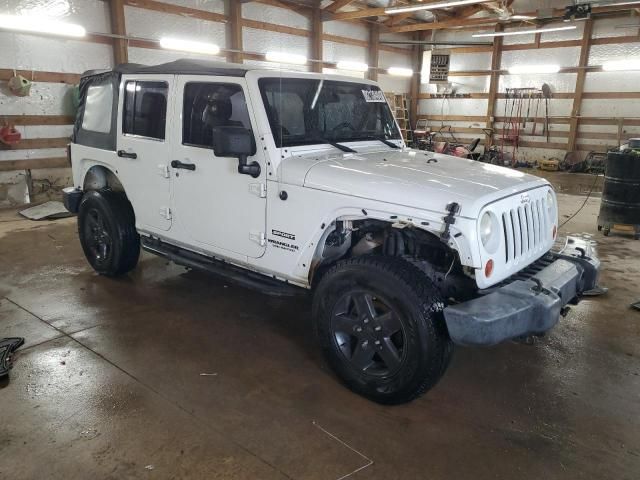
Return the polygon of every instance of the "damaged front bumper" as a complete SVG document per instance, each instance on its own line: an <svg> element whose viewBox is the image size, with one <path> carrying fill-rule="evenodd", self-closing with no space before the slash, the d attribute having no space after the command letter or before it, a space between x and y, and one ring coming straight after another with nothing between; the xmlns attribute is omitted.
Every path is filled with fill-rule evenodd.
<svg viewBox="0 0 640 480"><path fill-rule="evenodd" d="M451 339L457 344L487 346L518 337L535 334L542 334L555 326L565 306L570 303L577 303L582 293L596 287L601 262L594 255L590 243L578 237L569 237L563 249L558 252L551 252L510 279L493 288L483 291L481 296L472 300L445 308L444 315Z"/></svg>

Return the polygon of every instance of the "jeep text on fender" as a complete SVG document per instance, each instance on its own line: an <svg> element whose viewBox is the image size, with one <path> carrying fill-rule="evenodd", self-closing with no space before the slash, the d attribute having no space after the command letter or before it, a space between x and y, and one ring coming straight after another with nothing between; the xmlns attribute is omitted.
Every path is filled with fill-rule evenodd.
<svg viewBox="0 0 640 480"><path fill-rule="evenodd" d="M313 316L320 345L329 364L347 387L380 403L401 403L415 398L437 383L449 364L454 344L489 345L521 336L544 333L556 324L566 305L596 285L599 265L588 244L573 238L561 252L551 252L559 229L556 195L546 180L489 164L407 148L382 92L375 82L328 75L255 69L244 65L182 60L158 66L123 65L111 71L89 72L82 76L80 103L70 149L75 187L65 189L65 206L78 214L79 239L89 262L98 273L113 276L125 274L137 265L140 247L182 265L222 275L234 282L277 296L313 292Z"/></svg>

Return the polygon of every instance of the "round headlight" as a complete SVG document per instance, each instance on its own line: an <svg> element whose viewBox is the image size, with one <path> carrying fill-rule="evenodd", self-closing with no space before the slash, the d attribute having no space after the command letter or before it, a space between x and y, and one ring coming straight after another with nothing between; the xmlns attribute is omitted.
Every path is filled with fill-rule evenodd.
<svg viewBox="0 0 640 480"><path fill-rule="evenodd" d="M491 241L493 234L493 220L491 215L488 211L481 217L480 228L480 236L482 244L486 248Z"/></svg>

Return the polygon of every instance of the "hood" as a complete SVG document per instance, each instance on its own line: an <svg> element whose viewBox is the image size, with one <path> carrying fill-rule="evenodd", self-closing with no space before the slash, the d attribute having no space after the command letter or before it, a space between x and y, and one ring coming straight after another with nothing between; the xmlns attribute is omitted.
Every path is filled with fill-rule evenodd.
<svg viewBox="0 0 640 480"><path fill-rule="evenodd" d="M287 158L280 164L280 181L310 188L416 208L444 213L448 204L456 201L461 207L460 216L476 219L483 206L507 196L549 184L544 179L515 170L451 156L415 150L362 153L326 154L312 153Z"/></svg>

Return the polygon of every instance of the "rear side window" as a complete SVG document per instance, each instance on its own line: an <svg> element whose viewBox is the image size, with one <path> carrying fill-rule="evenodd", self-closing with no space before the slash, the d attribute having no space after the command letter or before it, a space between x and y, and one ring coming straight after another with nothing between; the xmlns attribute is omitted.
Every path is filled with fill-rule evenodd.
<svg viewBox="0 0 640 480"><path fill-rule="evenodd" d="M234 84L194 82L185 84L183 108L183 144L193 146L205 148L212 148L213 128L220 127L236 126L251 129L247 105L244 93L240 85Z"/></svg>
<svg viewBox="0 0 640 480"><path fill-rule="evenodd" d="M108 134L111 130L111 121L113 102L113 89L111 80L107 79L106 81L89 86L87 90L81 128L87 131Z"/></svg>
<svg viewBox="0 0 640 480"><path fill-rule="evenodd" d="M166 82L138 81L127 81L125 85L125 96L123 106L123 133L125 134L160 140L165 140L165 134L168 86Z"/></svg>

